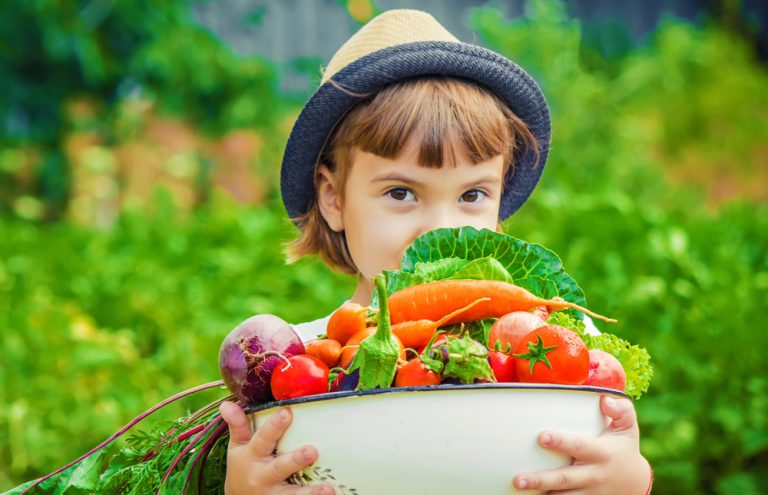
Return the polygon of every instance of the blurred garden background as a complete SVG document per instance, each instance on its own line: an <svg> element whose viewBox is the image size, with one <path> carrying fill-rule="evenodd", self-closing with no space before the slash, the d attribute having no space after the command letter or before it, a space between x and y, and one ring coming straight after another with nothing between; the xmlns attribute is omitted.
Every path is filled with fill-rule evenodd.
<svg viewBox="0 0 768 495"><path fill-rule="evenodd" d="M255 34L270 29L277 2L206 2L4 0L0 14L0 491L46 473L83 453L145 409L180 390L218 379L217 357L220 341L238 322L255 313L273 313L295 323L325 316L350 294L355 280L331 272L314 259L285 265L281 245L296 235L279 201L278 176L281 154L293 121L320 76L319 66L360 24L394 2L359 0L292 2L317 9L314 37L331 36L330 53L293 52L287 44L275 58L242 38L227 41L216 9L237 13L234 28ZM613 332L649 349L656 372L649 393L637 402L644 452L656 470L655 494L768 494L768 374L765 370L768 303L768 76L764 18L738 1L676 2L697 7L687 19L658 8L649 31L638 33L631 19L597 13L577 16L585 4L538 0L526 2L411 2L406 5L429 10L450 28L461 24L460 38L503 52L530 72L541 84L553 114L553 148L540 185L526 205L504 225L507 233L554 249L595 306L620 319ZM209 396L171 408L163 418L177 417ZM299 28L282 35L285 41L308 31Z"/></svg>

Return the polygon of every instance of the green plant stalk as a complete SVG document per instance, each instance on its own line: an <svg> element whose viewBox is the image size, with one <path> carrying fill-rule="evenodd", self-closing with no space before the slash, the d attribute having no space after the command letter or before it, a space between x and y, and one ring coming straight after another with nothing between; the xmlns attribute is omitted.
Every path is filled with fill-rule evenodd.
<svg viewBox="0 0 768 495"><path fill-rule="evenodd" d="M356 390L365 390L377 388L386 388L391 386L396 372L399 353L399 345L391 330L390 318L387 299L387 294L384 275L380 274L375 279L375 284L380 306L379 318L376 332L361 342L359 349L347 371L348 374L359 368L360 372L359 382Z"/></svg>

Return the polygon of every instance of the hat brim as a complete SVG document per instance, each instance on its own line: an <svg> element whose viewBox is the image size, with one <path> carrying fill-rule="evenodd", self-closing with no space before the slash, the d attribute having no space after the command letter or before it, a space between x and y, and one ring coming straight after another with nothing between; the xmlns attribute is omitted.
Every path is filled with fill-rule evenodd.
<svg viewBox="0 0 768 495"><path fill-rule="evenodd" d="M500 97L529 128L537 141L539 158L537 164L535 150L527 150L515 167L509 167L501 200L499 217L502 221L518 210L530 195L539 180L548 156L551 128L548 106L538 85L525 71L508 59L483 47L457 42L416 42L383 49L360 58L342 69L331 78L337 85L355 94L373 93L394 82L412 77L435 75L459 77L472 80L484 86ZM281 192L285 208L290 218L294 219L306 213L314 197L314 173L318 158L331 132L349 109L360 101L359 97L348 94L327 81L316 90L302 110L294 125L285 149L281 172Z"/></svg>

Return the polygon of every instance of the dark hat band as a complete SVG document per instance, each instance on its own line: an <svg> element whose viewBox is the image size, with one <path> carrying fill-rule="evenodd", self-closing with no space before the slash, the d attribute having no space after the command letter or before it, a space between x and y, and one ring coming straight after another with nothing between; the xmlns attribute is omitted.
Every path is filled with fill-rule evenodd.
<svg viewBox="0 0 768 495"><path fill-rule="evenodd" d="M354 94L367 94L376 92L391 83L412 77L436 75L470 79L492 91L503 100L518 117L526 123L538 142L538 165L535 150L527 150L515 167L510 166L501 200L500 219L505 219L516 211L530 195L540 177L548 156L551 129L548 106L537 84L526 72L508 59L490 50L478 46L455 42L416 42L383 49L360 58L337 72L331 79L339 86ZM307 213L314 196L314 180L315 166L328 137L344 115L360 98L340 90L329 81L316 90L302 110L294 126L286 146L281 173L281 192L287 213L293 219Z"/></svg>

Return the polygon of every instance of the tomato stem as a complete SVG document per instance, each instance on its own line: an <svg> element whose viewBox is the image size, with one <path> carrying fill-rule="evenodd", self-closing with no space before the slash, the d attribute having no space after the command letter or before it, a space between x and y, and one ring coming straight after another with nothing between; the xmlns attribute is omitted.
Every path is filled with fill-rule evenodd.
<svg viewBox="0 0 768 495"><path fill-rule="evenodd" d="M552 370L552 366L546 355L550 352L558 347L557 345L549 347L544 347L543 341L540 335L537 334L537 341L534 345L533 341L527 343L529 352L524 354L514 354L513 356L524 359L529 359L529 370L531 375L533 375L534 366L538 362L542 362Z"/></svg>

